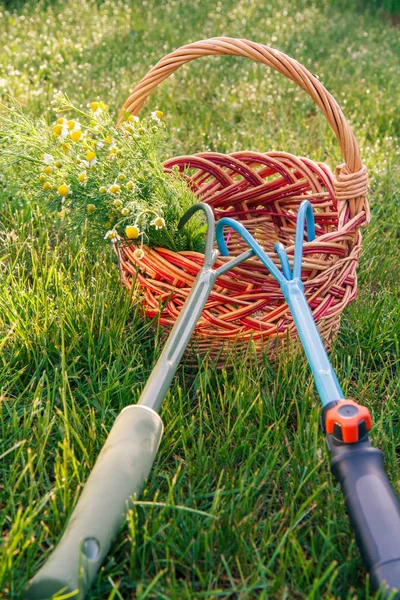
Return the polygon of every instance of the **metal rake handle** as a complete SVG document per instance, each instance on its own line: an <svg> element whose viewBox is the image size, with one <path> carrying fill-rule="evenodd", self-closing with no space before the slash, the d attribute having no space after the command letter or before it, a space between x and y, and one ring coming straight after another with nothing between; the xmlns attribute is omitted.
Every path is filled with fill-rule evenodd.
<svg viewBox="0 0 400 600"><path fill-rule="evenodd" d="M163 425L158 413L192 333L217 278L251 256L253 252L249 250L216 269L212 269L219 252L213 248L215 229L214 213L208 205L200 203L193 206L182 218L179 226L182 227L198 209L205 213L208 225L204 263L194 282L192 289L166 342L163 350L142 392L138 404L127 407L117 417L74 510L65 531L58 544L46 562L29 583L24 598L31 600L44 600L59 592L77 593L80 600L84 598L110 548L112 541L122 526L133 500L141 494L144 484L150 473L161 440Z"/></svg>

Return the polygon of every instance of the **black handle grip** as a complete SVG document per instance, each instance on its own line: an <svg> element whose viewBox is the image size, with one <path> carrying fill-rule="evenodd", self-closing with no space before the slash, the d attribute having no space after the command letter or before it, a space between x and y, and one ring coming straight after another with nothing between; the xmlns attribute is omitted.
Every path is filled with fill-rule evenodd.
<svg viewBox="0 0 400 600"><path fill-rule="evenodd" d="M328 447L332 454L331 470L340 483L347 509L360 551L371 578L371 582L376 589L386 590L386 597L400 599L400 593L394 595L394 591L400 591L400 502L385 472L382 452L372 446L367 436L357 443L350 444L339 441L331 435L326 436Z"/></svg>

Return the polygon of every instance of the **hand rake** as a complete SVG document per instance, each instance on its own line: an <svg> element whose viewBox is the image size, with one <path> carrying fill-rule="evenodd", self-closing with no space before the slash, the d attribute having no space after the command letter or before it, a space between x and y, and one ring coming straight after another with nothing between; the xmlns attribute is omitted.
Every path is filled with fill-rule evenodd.
<svg viewBox="0 0 400 600"><path fill-rule="evenodd" d="M331 456L331 469L340 484L358 546L374 587L382 589L386 598L400 598L400 593L393 596L394 592L400 590L400 503L385 473L382 452L373 447L369 439L368 432L372 427L372 420L368 409L352 400L346 399L327 355L305 296L301 276L304 230L305 220L307 224L308 242L315 238L314 218L311 205L308 201L303 201L299 208L296 227L293 273L286 252L281 242L274 246L280 260L282 273L243 225L230 218L223 218L217 223L216 236L221 255L225 256L229 254L223 234L224 227L231 227L244 239L252 250L278 282L288 305L314 377L316 386L323 405L321 424Z"/></svg>
<svg viewBox="0 0 400 600"><path fill-rule="evenodd" d="M189 340L217 278L254 254L250 249L216 269L212 268L218 256L218 251L213 249L215 229L214 214L207 204L199 203L190 208L180 221L179 227L183 227L196 211L203 210L206 215L208 227L204 263L194 282L192 289L166 342L163 350L136 405L126 406L118 416L100 453L61 539L47 561L29 583L24 597L30 600L44 600L59 592L70 593L76 591L83 600L110 547L112 541L122 526L134 499L139 496L153 464L162 436L163 426L159 413L163 402Z"/></svg>

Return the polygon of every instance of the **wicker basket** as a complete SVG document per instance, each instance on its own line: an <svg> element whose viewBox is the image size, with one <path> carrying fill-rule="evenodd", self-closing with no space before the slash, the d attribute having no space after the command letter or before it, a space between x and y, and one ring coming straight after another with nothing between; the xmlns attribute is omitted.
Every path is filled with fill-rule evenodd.
<svg viewBox="0 0 400 600"><path fill-rule="evenodd" d="M366 198L368 186L367 171L361 160L354 135L337 103L317 79L298 62L279 51L251 41L221 37L197 42L181 47L164 58L141 80L123 106L119 120L123 120L123 111L136 115L153 89L186 62L208 55L235 55L261 62L288 77L308 93L325 115L338 140L345 161L332 173L328 165L279 151L262 153L246 151L231 154L203 153L176 157L165 162L165 170L178 167L197 197L212 206L217 220L224 216L230 216L243 222L274 260L273 245L277 240L283 243L292 258L297 208L305 198L313 204L316 226L316 240L305 244L302 276L308 301L327 349L338 328L342 309L357 296L356 270L361 244L360 227L369 221L369 210ZM277 283L257 260L251 260L219 278L192 337L199 352L208 353L215 358L229 345L237 351L246 348L251 338L259 355L266 350L272 358L287 338L296 336L294 324ZM133 257L134 245L118 248L123 283L130 287L134 281L142 295L145 313L151 319L160 314L160 323L168 329L173 325L203 261L203 255L195 252L174 252L161 248L147 248L141 262ZM234 233L227 244L232 255L244 250L241 239Z"/></svg>

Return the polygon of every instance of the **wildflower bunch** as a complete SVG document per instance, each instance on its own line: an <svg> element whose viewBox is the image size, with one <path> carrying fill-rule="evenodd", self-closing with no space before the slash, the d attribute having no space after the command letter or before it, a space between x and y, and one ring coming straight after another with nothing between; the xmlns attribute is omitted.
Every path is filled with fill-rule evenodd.
<svg viewBox="0 0 400 600"><path fill-rule="evenodd" d="M138 246L138 257L143 256L142 245L160 246L176 250L198 248L203 231L199 225L186 227L183 233L177 231L178 220L194 201L194 196L178 173L164 173L159 151L165 147L167 136L161 111L155 111L143 119L127 114L122 124L117 128L108 112L108 107L101 101L92 102L85 110L73 105L66 95L59 93L54 100L54 121L48 124L44 119L36 121L29 118L14 104L0 110L0 170L7 173L20 195L43 206L54 213L56 227L62 228L72 236L82 236L97 245L105 240L133 243Z"/></svg>

